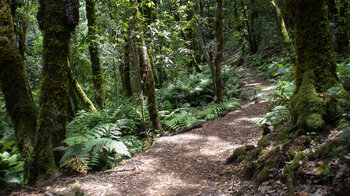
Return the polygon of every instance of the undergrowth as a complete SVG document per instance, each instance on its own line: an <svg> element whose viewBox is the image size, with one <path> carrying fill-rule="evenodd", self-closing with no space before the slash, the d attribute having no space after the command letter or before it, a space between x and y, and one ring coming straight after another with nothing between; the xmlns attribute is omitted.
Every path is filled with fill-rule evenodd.
<svg viewBox="0 0 350 196"><path fill-rule="evenodd" d="M14 182L21 183L23 182L23 178L24 162L21 158L21 156L18 149L14 144L13 140L9 142L7 140L3 139L1 140L0 141L0 180L3 180L9 182Z"/></svg>
<svg viewBox="0 0 350 196"><path fill-rule="evenodd" d="M231 109L240 105L240 100L235 98L230 98L232 99L226 101L222 103L210 103L209 105L200 107L190 107L190 104L183 104L188 107L179 108L174 110L161 110L160 113L162 117L161 121L169 128L170 133L175 132L179 130L184 127L188 127L195 124L205 122L209 120L212 120L221 116L224 111Z"/></svg>
<svg viewBox="0 0 350 196"><path fill-rule="evenodd" d="M86 173L88 169L98 171L108 169L114 167L119 161L125 157L129 157L143 149L143 139L137 135L142 126L141 116L139 114L129 103L125 105L122 105L113 110L103 110L96 112L82 112L68 124L66 138L64 141L65 146L58 147L54 150L60 150L65 152L61 160L61 166L79 173Z"/></svg>

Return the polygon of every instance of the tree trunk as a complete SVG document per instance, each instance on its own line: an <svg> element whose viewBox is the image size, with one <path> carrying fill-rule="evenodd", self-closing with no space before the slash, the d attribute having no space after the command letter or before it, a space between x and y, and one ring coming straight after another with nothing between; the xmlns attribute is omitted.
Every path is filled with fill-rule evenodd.
<svg viewBox="0 0 350 196"><path fill-rule="evenodd" d="M95 3L93 0L86 0L86 7L88 23L88 34L90 38L89 52L90 52L91 63L93 79L94 93L95 91L96 101L97 105L101 108L104 108L105 102L105 94L103 86L102 74L99 55L98 48L96 41L96 32L95 28L97 28L96 25Z"/></svg>
<svg viewBox="0 0 350 196"><path fill-rule="evenodd" d="M327 90L333 87L340 87L342 93L338 96L348 97L348 95L343 89L339 83L336 73L336 65L331 40L331 34L325 6L325 0L285 0L286 7L292 16L295 23L296 41L295 47L297 56L296 65L296 90L291 100L291 113L293 121L299 128L298 132L311 131L318 131L324 128L325 121L331 121L339 111L340 103L333 99L327 100Z"/></svg>
<svg viewBox="0 0 350 196"><path fill-rule="evenodd" d="M349 39L350 35L349 34L349 28L347 23L349 19L347 11L349 10L349 3L344 0L340 0L340 5L339 12L337 17L337 21L335 37L335 48L337 53L341 55L341 57L340 61L344 60L350 56Z"/></svg>
<svg viewBox="0 0 350 196"><path fill-rule="evenodd" d="M249 5L250 5L249 10L249 14L248 16L247 9L243 9L245 6L242 0L241 1L241 6L243 10L242 16L243 18L243 23L247 31L246 39L247 39L249 47L250 54L254 54L257 52L258 48L258 46L254 30L255 26L256 13L255 8L255 0L250 0Z"/></svg>
<svg viewBox="0 0 350 196"><path fill-rule="evenodd" d="M10 9L10 3L5 0L0 0L0 87L4 95L7 111L15 127L16 143L23 157L25 164L24 178L27 180L29 168L33 160L34 144L38 110L32 100L28 90L28 84L23 61L19 53L18 54L14 34L14 29Z"/></svg>
<svg viewBox="0 0 350 196"><path fill-rule="evenodd" d="M81 101L83 103L84 107L92 111L97 111L95 107L91 101L86 95L80 86L77 80L76 79L74 74L70 67L69 62L68 60L67 62L67 73L69 82L71 85L74 91Z"/></svg>
<svg viewBox="0 0 350 196"><path fill-rule="evenodd" d="M191 52L190 56L187 61L186 68L187 66L188 73L192 74L193 72L193 68L195 68L196 72L200 73L201 71L195 56L193 53L193 52L195 49L193 39L193 27L194 26L190 25L185 29L185 40L189 41L190 43L189 48ZM187 23L191 23L193 16L193 12L192 12L189 7L186 11L187 14L186 19Z"/></svg>
<svg viewBox="0 0 350 196"><path fill-rule="evenodd" d="M206 61L211 71L212 78L213 82L214 91L215 93L215 70L213 62L208 50L207 51L206 43L203 36L201 28L199 22L197 18L194 18L197 20L193 22L194 28L195 26L195 31L199 40L199 45L202 51ZM191 10L194 16L194 10L192 6L191 9Z"/></svg>
<svg viewBox="0 0 350 196"><path fill-rule="evenodd" d="M130 41L128 38L125 40L124 55L124 63L121 63L119 69L122 80L122 85L124 90L124 92L125 90L130 97L133 93L130 78L130 56L131 52L130 45Z"/></svg>
<svg viewBox="0 0 350 196"><path fill-rule="evenodd" d="M152 70L148 57L147 50L145 46L139 46L138 50L139 50L141 74L141 77L143 82L145 93L148 99L147 101L148 105L148 110L152 124L152 128L155 130L159 130L164 136L164 130L161 125L160 122L158 111L157 102L156 97L154 80Z"/></svg>
<svg viewBox="0 0 350 196"><path fill-rule="evenodd" d="M142 79L144 92L148 99L148 110L152 124L153 130L159 130L164 136L164 130L161 126L159 116L156 96L155 89L154 77L152 71L152 67L150 63L146 46L145 48L145 43L139 17L139 10L134 6L136 2L133 0L130 3L135 7L133 11L133 15L136 20L136 23L132 25L139 34L136 42L138 46L134 53L138 52L137 56L138 54L139 61L137 62L137 59L135 59L135 63L138 63L140 67L140 79Z"/></svg>
<svg viewBox="0 0 350 196"><path fill-rule="evenodd" d="M62 142L65 137L67 118L67 106L69 86L67 74L67 60L69 52L69 44L71 33L75 28L79 20L79 0L40 0L39 23L43 31L44 40L43 43L43 59L42 80L39 105L40 104L38 124L36 133L35 156L31 169L29 179L29 183L39 183L43 180L58 172L57 166L61 158L62 152L54 152L53 148L62 145Z"/></svg>
<svg viewBox="0 0 350 196"><path fill-rule="evenodd" d="M289 36L289 34L286 27L283 16L276 1L277 0L270 0L270 6L272 11L275 16L276 22L276 24L279 30L279 32L282 37L283 43L288 52L290 52L292 49L292 41Z"/></svg>
<svg viewBox="0 0 350 196"><path fill-rule="evenodd" d="M223 22L223 11L222 0L217 0L216 20L215 23L216 32L217 50L214 66L215 66L215 73L214 77L215 85L215 90L216 102L222 102L222 93L223 83L221 75L221 68L222 58L224 46Z"/></svg>

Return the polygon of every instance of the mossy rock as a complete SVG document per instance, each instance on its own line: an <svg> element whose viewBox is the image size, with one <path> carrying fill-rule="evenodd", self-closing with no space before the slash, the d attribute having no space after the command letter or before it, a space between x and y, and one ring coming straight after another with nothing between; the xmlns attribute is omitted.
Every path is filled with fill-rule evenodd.
<svg viewBox="0 0 350 196"><path fill-rule="evenodd" d="M256 146L250 145L246 145L248 146L243 146L235 149L231 156L226 159L225 165L231 164L235 162L239 162L245 159L246 159L247 155L248 152L256 148L254 147Z"/></svg>

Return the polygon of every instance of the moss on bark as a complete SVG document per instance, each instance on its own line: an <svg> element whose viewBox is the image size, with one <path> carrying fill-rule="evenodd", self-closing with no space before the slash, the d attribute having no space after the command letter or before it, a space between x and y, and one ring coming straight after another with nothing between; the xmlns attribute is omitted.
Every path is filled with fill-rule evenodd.
<svg viewBox="0 0 350 196"><path fill-rule="evenodd" d="M295 48L297 56L296 67L296 90L292 98L292 108L291 112L294 124L295 122L298 126L300 134L305 130L319 131L323 128L326 120L330 117L326 105L330 103L324 101L320 95L326 94L328 89L332 87L341 87L336 74L336 65L331 40L331 35L326 7L325 0L285 0L285 4L289 13L292 15L295 25L296 37ZM337 111L336 112L332 106L333 114L336 115ZM337 102L334 106L335 108L341 103ZM342 96L349 97L345 92Z"/></svg>
<svg viewBox="0 0 350 196"><path fill-rule="evenodd" d="M82 89L81 88L77 80L76 79L74 74L70 67L69 62L68 60L67 65L67 71L69 83L70 83L74 91L81 101L83 103L84 107L92 111L97 111L95 107L91 101L86 95Z"/></svg>
<svg viewBox="0 0 350 196"><path fill-rule="evenodd" d="M155 130L159 130L163 134L164 134L164 130L161 125L159 116L158 111L157 102L156 98L155 87L152 70L151 66L148 59L147 50L144 46L140 46L139 48L141 75L144 87L145 93L148 99L147 101L148 105L148 110L152 124L152 128Z"/></svg>
<svg viewBox="0 0 350 196"><path fill-rule="evenodd" d="M73 27L73 23L67 23L66 18L70 16L76 16L76 13L71 13L72 9L68 6L75 2L75 0L45 0L41 6L45 7L43 15L44 19L43 24L44 43L42 79L40 95L40 108L36 134L35 155L29 178L29 183L38 183L54 174L58 172L57 166L61 157L61 152L53 152L53 148L62 145L62 142L65 137L66 124L67 120L67 107L69 84L67 74L67 60L69 52L69 43Z"/></svg>
<svg viewBox="0 0 350 196"><path fill-rule="evenodd" d="M306 153L302 152L298 152L295 156L293 160L290 164L286 166L285 171L285 176L287 184L288 190L288 195L290 195L290 196L294 195L294 181L295 175L294 177L295 170L299 168L300 166L300 162L306 157Z"/></svg>
<svg viewBox="0 0 350 196"><path fill-rule="evenodd" d="M125 39L124 55L124 63L121 63L119 69L120 74L121 74L123 90L126 91L129 96L131 96L133 93L130 78L130 56L131 52L130 43L130 39L128 38ZM129 33L131 33L130 31Z"/></svg>
<svg viewBox="0 0 350 196"><path fill-rule="evenodd" d="M217 6L215 24L216 33L217 49L216 55L214 63L214 74L215 90L216 102L221 102L222 100L222 92L223 84L221 74L221 68L222 58L224 46L223 22L223 1L221 0L217 0Z"/></svg>
<svg viewBox="0 0 350 196"><path fill-rule="evenodd" d="M10 2L2 0L0 2L0 87L4 95L7 111L15 127L16 142L23 157L25 162L25 179L27 179L29 165L31 164L34 147L35 134L36 126L36 122L38 111L32 100L28 90L28 84L23 61L17 50L15 43L13 25L10 9Z"/></svg>
<svg viewBox="0 0 350 196"><path fill-rule="evenodd" d="M277 0L270 0L270 5L273 12L275 16L276 20L276 24L282 37L283 42L287 50L290 51L292 50L292 41L289 36L289 34L286 27L282 13L276 1Z"/></svg>
<svg viewBox="0 0 350 196"><path fill-rule="evenodd" d="M96 102L97 104L100 108L104 108L105 102L105 94L103 86L102 71L101 67L100 62L98 47L96 41L96 19L95 6L95 2L92 0L86 0L86 7L88 23L88 34L90 38L89 53L90 51L91 64L93 79L92 77L93 82L94 90L96 98Z"/></svg>

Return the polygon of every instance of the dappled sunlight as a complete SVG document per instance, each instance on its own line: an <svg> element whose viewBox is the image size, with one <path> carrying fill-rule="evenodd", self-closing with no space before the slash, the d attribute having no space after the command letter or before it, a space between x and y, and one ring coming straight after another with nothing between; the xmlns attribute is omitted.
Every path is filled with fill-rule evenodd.
<svg viewBox="0 0 350 196"><path fill-rule="evenodd" d="M180 190L186 188L194 188L200 185L198 184L193 184L190 182L183 179L179 178L175 172L171 172L166 173L164 172L160 174L157 174L156 178L156 182L154 179L152 182L148 187L145 187L146 191L145 189L146 194L151 195L157 195L161 192L164 195L170 195L173 193L174 189L176 189Z"/></svg>

